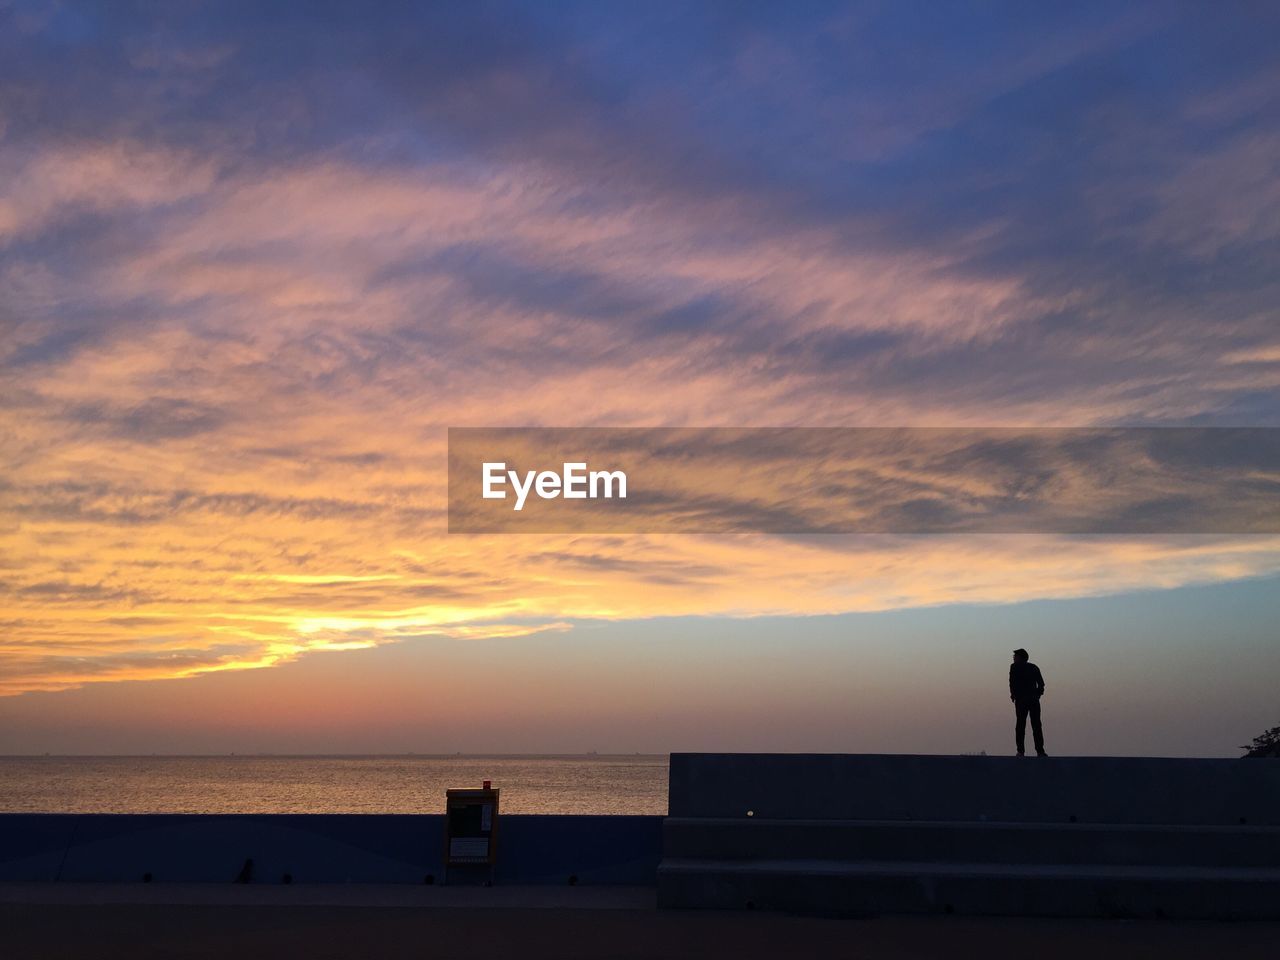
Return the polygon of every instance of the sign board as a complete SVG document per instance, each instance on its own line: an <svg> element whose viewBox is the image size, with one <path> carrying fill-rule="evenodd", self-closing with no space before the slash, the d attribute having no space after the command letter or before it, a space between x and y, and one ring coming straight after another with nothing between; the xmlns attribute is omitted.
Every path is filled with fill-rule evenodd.
<svg viewBox="0 0 1280 960"><path fill-rule="evenodd" d="M445 866L479 865L491 866L495 863L499 794L499 789L482 788L478 789L448 789L446 795Z"/></svg>

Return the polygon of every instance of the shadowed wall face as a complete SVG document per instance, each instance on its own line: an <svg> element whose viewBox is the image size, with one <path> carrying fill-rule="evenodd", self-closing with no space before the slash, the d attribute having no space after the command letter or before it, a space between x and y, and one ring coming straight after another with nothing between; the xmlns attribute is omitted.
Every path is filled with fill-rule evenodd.
<svg viewBox="0 0 1280 960"><path fill-rule="evenodd" d="M1280 98L1273 56L1280 25L1270 8L999 4L978 10L907 4L755 8L509 4L451 11L398 3L358 12L303 4L182 7L76 2L8 5L0 13L0 708L0 749L244 749L246 744L413 749L425 740L507 749L839 746L868 749L995 748L1000 674L1009 648L1028 645L1050 682L1045 725L1080 750L1227 751L1276 719L1256 676L1274 666L1274 595L1247 583L1280 572L1275 536L1098 537L464 536L446 533L448 426L1276 426L1280 421L1280 344L1276 331ZM1162 614L1204 603L1218 616L1191 629ZM453 719L479 701L487 706L480 728ZM1249 481L1275 489L1273 468Z"/></svg>

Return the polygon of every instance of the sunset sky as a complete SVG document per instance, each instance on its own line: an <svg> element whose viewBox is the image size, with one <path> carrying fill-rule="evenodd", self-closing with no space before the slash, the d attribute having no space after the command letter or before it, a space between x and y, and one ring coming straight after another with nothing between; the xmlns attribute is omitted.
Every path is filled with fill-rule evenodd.
<svg viewBox="0 0 1280 960"><path fill-rule="evenodd" d="M467 426L1280 426L1280 8L1273 4L621 3L424 4L0 2L0 753L802 750L1009 753L1013 718L1004 683L1011 648L1025 645L1046 676L1045 729L1053 753L1226 755L1280 719L1280 535L455 535L446 532L446 429Z"/></svg>

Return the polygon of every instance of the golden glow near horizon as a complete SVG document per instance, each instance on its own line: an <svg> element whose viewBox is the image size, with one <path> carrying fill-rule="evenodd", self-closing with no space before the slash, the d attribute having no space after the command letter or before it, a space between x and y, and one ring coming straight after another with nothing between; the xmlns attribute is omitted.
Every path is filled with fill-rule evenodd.
<svg viewBox="0 0 1280 960"><path fill-rule="evenodd" d="M282 456L240 458L231 447L210 460L214 438L204 435L199 444L165 442L171 453L160 471L155 445L76 437L73 455L112 461L111 483L35 483L35 470L48 478L48 459L36 458L8 491L8 508L23 518L4 533L10 589L0 615L9 626L1 642L7 668L0 689L7 694L72 687L91 681L180 677L215 671L266 668L309 654L362 648L406 640L469 640L568 629L573 619L689 614L813 614L965 602L1010 602L1232 579L1276 570L1280 539L1259 537L1201 537L1080 540L1042 536L772 538L765 536L450 536L443 532L440 441L419 447L424 465L404 465L393 439L376 436L377 414L359 434L364 452L384 444L388 459L355 468L342 455L297 464ZM304 491L279 473L305 469ZM15 500L14 490L40 490L43 499Z"/></svg>

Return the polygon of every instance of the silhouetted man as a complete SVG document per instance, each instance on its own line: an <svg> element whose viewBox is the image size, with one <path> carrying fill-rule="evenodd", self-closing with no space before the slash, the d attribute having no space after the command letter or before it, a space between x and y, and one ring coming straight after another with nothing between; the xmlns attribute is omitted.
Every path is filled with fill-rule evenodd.
<svg viewBox="0 0 1280 960"><path fill-rule="evenodd" d="M1029 661L1029 655L1025 649L1018 649L1012 652L1014 658L1009 671L1009 683L1010 695L1016 709L1016 737L1017 757L1025 756L1025 729L1028 716L1030 717L1037 756L1048 756L1045 752L1039 701L1045 689L1045 684L1039 668Z"/></svg>

